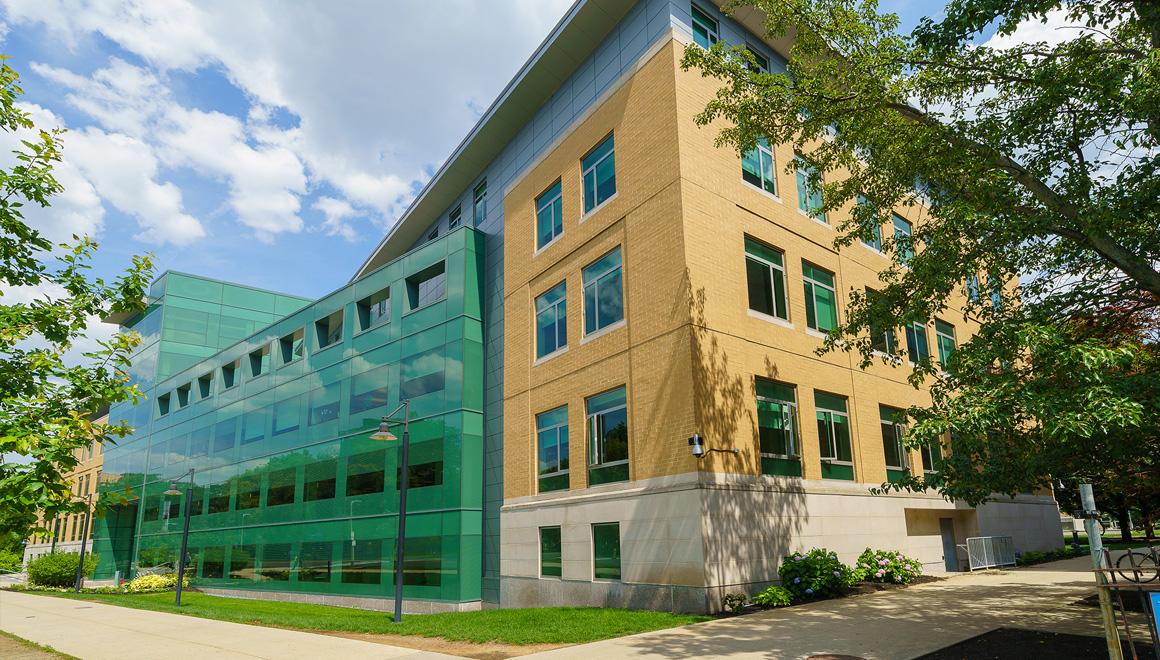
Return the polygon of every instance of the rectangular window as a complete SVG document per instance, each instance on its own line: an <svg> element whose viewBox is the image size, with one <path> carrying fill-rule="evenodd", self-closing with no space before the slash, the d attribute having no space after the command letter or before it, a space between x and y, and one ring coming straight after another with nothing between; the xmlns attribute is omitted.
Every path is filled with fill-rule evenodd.
<svg viewBox="0 0 1160 660"><path fill-rule="evenodd" d="M317 388L310 393L309 425L315 426L338 420L339 419L341 393L342 387L340 382Z"/></svg>
<svg viewBox="0 0 1160 660"><path fill-rule="evenodd" d="M292 467L269 472L269 482L267 490L267 501L266 506L270 507L291 504L295 501L296 481L296 468Z"/></svg>
<svg viewBox="0 0 1160 660"><path fill-rule="evenodd" d="M188 456L188 450L189 434L178 434L169 440L167 449L168 459L168 464L172 466L177 463L184 461Z"/></svg>
<svg viewBox="0 0 1160 660"><path fill-rule="evenodd" d="M408 537L405 543L403 585L433 587L440 587L442 574L442 537L436 536L426 537Z"/></svg>
<svg viewBox="0 0 1160 660"><path fill-rule="evenodd" d="M239 371L240 359L231 362L225 365L221 368L222 382L223 389L229 389L235 386L238 382L237 378Z"/></svg>
<svg viewBox="0 0 1160 660"><path fill-rule="evenodd" d="M179 409L188 406L190 400L191 384L187 383L176 388L176 391Z"/></svg>
<svg viewBox="0 0 1160 660"><path fill-rule="evenodd" d="M354 376L351 378L350 415L386 406L388 402L388 381L389 375L388 366L384 365Z"/></svg>
<svg viewBox="0 0 1160 660"><path fill-rule="evenodd" d="M539 528L540 536L540 576L545 577L562 577L562 554L561 529L558 525L553 527L543 527Z"/></svg>
<svg viewBox="0 0 1160 660"><path fill-rule="evenodd" d="M336 477L337 461L333 459L305 465L305 472L303 500L307 502L334 498L336 490Z"/></svg>
<svg viewBox="0 0 1160 660"><path fill-rule="evenodd" d="M303 358L305 353L304 338L304 329L298 329L292 333L281 338L280 342L282 364L289 364Z"/></svg>
<svg viewBox="0 0 1160 660"><path fill-rule="evenodd" d="M566 282L562 282L535 299L536 336L537 340L536 353L538 359L557 351L567 346L566 315Z"/></svg>
<svg viewBox="0 0 1160 660"><path fill-rule="evenodd" d="M794 386L761 378L757 378L755 385L762 474L793 476L802 476L801 468L796 398Z"/></svg>
<svg viewBox="0 0 1160 660"><path fill-rule="evenodd" d="M298 580L302 582L327 583L331 581L333 554L332 542L303 542L300 550Z"/></svg>
<svg viewBox="0 0 1160 660"><path fill-rule="evenodd" d="M587 214L615 194L616 190L614 146L614 138L611 134L584 157L581 162L582 168L582 178L584 193L584 213Z"/></svg>
<svg viewBox="0 0 1160 660"><path fill-rule="evenodd" d="M273 406L273 418L272 435L278 435L298 430L301 422L301 396L294 396L289 399L278 402Z"/></svg>
<svg viewBox="0 0 1160 660"><path fill-rule="evenodd" d="M191 496L191 500L190 513L191 517L203 514L206 497L206 488L203 486L193 486Z"/></svg>
<svg viewBox="0 0 1160 660"><path fill-rule="evenodd" d="M381 290L368 297L361 300L357 303L360 331L365 331L377 325L389 323L391 319L391 305L390 291L389 287Z"/></svg>
<svg viewBox="0 0 1160 660"><path fill-rule="evenodd" d="M925 324L914 322L909 324L905 327L908 355L910 362L918 364L929 358L929 353L926 330Z"/></svg>
<svg viewBox="0 0 1160 660"><path fill-rule="evenodd" d="M620 541L619 523L600 523L592 525L592 530L594 557L594 578L606 580L621 580Z"/></svg>
<svg viewBox="0 0 1160 660"><path fill-rule="evenodd" d="M379 493L384 491L385 480L386 450L377 450L347 457L346 497Z"/></svg>
<svg viewBox="0 0 1160 660"><path fill-rule="evenodd" d="M170 409L171 394L166 393L158 396L157 401L158 416L163 416L169 414Z"/></svg>
<svg viewBox="0 0 1160 660"><path fill-rule="evenodd" d="M443 390L445 386L445 361L442 347L402 359L400 367L401 376L399 395L401 399L415 399L422 396Z"/></svg>
<svg viewBox="0 0 1160 660"><path fill-rule="evenodd" d="M231 490L231 482L222 482L224 483L213 484L208 486L208 514L228 512L230 508Z"/></svg>
<svg viewBox="0 0 1160 660"><path fill-rule="evenodd" d="M241 579L250 580L256 579L255 570L256 550L256 546L252 545L239 545L231 547L230 556L230 565L229 578L237 580Z"/></svg>
<svg viewBox="0 0 1160 660"><path fill-rule="evenodd" d="M220 455L233 449L236 443L236 436L237 418L233 418L217 423L214 428L214 432L213 451L214 455Z"/></svg>
<svg viewBox="0 0 1160 660"><path fill-rule="evenodd" d="M256 508L260 505L260 496L261 478L257 475L249 475L238 478L237 483L237 492L235 508L237 510Z"/></svg>
<svg viewBox="0 0 1160 660"><path fill-rule="evenodd" d="M213 373L212 371L199 377L197 382L198 386L198 390L199 400L203 400L210 397L213 392Z"/></svg>
<svg viewBox="0 0 1160 660"><path fill-rule="evenodd" d="M618 247L582 270L584 296L584 304L585 334L587 335L621 321L624 317L621 249Z"/></svg>
<svg viewBox="0 0 1160 660"><path fill-rule="evenodd" d="M717 21L712 18L705 12L700 9L695 5L691 5L691 10L693 34L694 42L707 50L719 41L719 30Z"/></svg>
<svg viewBox="0 0 1160 660"><path fill-rule="evenodd" d="M807 326L811 329L821 332L828 332L835 329L838 323L836 293L833 274L809 263L803 261L803 277L806 308Z"/></svg>
<svg viewBox="0 0 1160 660"><path fill-rule="evenodd" d="M786 296L786 282L783 253L746 236L745 241L747 287L748 291L749 309L773 317L788 320Z"/></svg>
<svg viewBox="0 0 1160 660"><path fill-rule="evenodd" d="M965 292L969 301L976 304L980 299L980 283L977 275L971 275L967 277L965 284Z"/></svg>
<svg viewBox="0 0 1160 660"><path fill-rule="evenodd" d="M908 456L903 441L905 425L901 423L902 411L886 406L880 405L880 425L886 466L888 471L888 477L896 477L890 474L891 471L902 472L909 468Z"/></svg>
<svg viewBox="0 0 1160 660"><path fill-rule="evenodd" d="M777 195L775 172L775 165L774 154L766 138L762 137L758 139L756 146L752 149L742 154L742 173L744 181L773 195Z"/></svg>
<svg viewBox="0 0 1160 660"><path fill-rule="evenodd" d="M439 228L437 223L431 230L428 234L426 238L427 241L432 241L438 238L439 232Z"/></svg>
<svg viewBox="0 0 1160 660"><path fill-rule="evenodd" d="M945 368L952 354L956 348L955 330L953 325L940 320L936 318L935 323L936 340L939 360L940 364Z"/></svg>
<svg viewBox="0 0 1160 660"><path fill-rule="evenodd" d="M223 578L225 566L225 547L205 547L202 553L201 578Z"/></svg>
<svg viewBox="0 0 1160 660"><path fill-rule="evenodd" d="M446 293L446 275L445 262L441 261L428 267L417 273L406 278L406 282L408 294L409 310L415 310L443 299Z"/></svg>
<svg viewBox="0 0 1160 660"><path fill-rule="evenodd" d="M873 224L872 233L869 240L862 238L862 243L868 247L877 251L882 251L882 239L881 226L877 221ZM869 209L873 209L873 204L863 194L858 194L856 200L857 206L865 207Z"/></svg>
<svg viewBox="0 0 1160 660"><path fill-rule="evenodd" d="M366 540L358 540L353 544L343 543L343 558L341 566L341 582L345 584L380 584L382 577L382 539Z"/></svg>
<svg viewBox="0 0 1160 660"><path fill-rule="evenodd" d="M451 210L448 216L448 230L450 231L456 228L461 224L462 214L460 205L458 205L453 209Z"/></svg>
<svg viewBox="0 0 1160 660"><path fill-rule="evenodd" d="M408 489L414 489L440 485L443 483L443 462L441 458L436 460L420 463L414 462L409 466L408 475ZM395 488L397 491L402 480L402 470L396 466Z"/></svg>
<svg viewBox="0 0 1160 660"><path fill-rule="evenodd" d="M261 579L276 581L288 581L292 567L291 546L287 542L277 544L268 544L262 547L261 564L258 574Z"/></svg>
<svg viewBox="0 0 1160 660"><path fill-rule="evenodd" d="M562 406L553 410L536 415L538 455L539 492L567 489L569 484L569 460L567 406Z"/></svg>
<svg viewBox="0 0 1160 660"><path fill-rule="evenodd" d="M899 256L899 261L905 265L910 263L914 256L914 248L911 242L911 238L913 231L911 223L895 214L893 217L894 236L896 244L896 249Z"/></svg>
<svg viewBox="0 0 1160 660"><path fill-rule="evenodd" d="M846 398L821 392L815 391L816 418L822 464L822 477L827 478L854 480L850 429Z"/></svg>
<svg viewBox="0 0 1160 660"><path fill-rule="evenodd" d="M536 249L541 249L561 234L563 230L562 221L562 191L561 180L557 181L536 199L537 237Z"/></svg>
<svg viewBox="0 0 1160 660"><path fill-rule="evenodd" d="M260 441L264 438L267 431L267 421L268 409L264 408L248 412L244 416L241 444L245 445Z"/></svg>
<svg viewBox="0 0 1160 660"><path fill-rule="evenodd" d="M1001 309L1002 303L1002 280L997 276L992 274L987 277L987 286L992 308L996 313Z"/></svg>
<svg viewBox="0 0 1160 660"><path fill-rule="evenodd" d="M486 210L487 194L487 181L485 179L473 189L472 209L474 226L479 227L486 218L487 208Z"/></svg>
<svg viewBox="0 0 1160 660"><path fill-rule="evenodd" d="M214 438L213 426L204 426L194 430L191 434L190 441L190 457L197 457L205 456L209 454L211 444Z"/></svg>
<svg viewBox="0 0 1160 660"><path fill-rule="evenodd" d="M923 469L924 473L935 473L940 471L943 460L941 446L927 444L922 446L920 450Z"/></svg>
<svg viewBox="0 0 1160 660"><path fill-rule="evenodd" d="M769 62L768 58L754 47L752 45L746 44L746 50L753 59L755 64L751 65L751 70L757 73L769 73Z"/></svg>
<svg viewBox="0 0 1160 660"><path fill-rule="evenodd" d="M615 389L586 399L586 421L588 442L589 476L589 484L594 485L625 480L629 478L628 426L627 421L626 389L622 386Z"/></svg>
<svg viewBox="0 0 1160 660"><path fill-rule="evenodd" d="M334 345L342 341L343 326L343 310L338 310L322 319L315 321L315 328L318 348L321 349Z"/></svg>
<svg viewBox="0 0 1160 660"><path fill-rule="evenodd" d="M891 328L883 329L876 323L871 323L869 330L871 337L871 344L873 350L889 355L896 355L898 348L895 330ZM872 302L873 298L879 293L867 287L866 292L867 300Z"/></svg>
<svg viewBox="0 0 1160 660"><path fill-rule="evenodd" d="M267 373L270 369L270 346L267 344L253 351L249 355L251 378L255 378Z"/></svg>
<svg viewBox="0 0 1160 660"><path fill-rule="evenodd" d="M821 178L815 166L799 155L795 159L795 170L798 198L798 209L808 215L824 223L828 222L826 214L821 211L823 204L822 192L820 188Z"/></svg>

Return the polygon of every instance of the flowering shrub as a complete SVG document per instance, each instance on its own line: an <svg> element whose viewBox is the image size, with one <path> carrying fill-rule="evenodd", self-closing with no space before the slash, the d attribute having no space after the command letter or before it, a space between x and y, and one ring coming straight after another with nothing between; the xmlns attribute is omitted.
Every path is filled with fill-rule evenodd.
<svg viewBox="0 0 1160 660"><path fill-rule="evenodd" d="M785 587L774 585L767 588L754 597L753 602L758 605L763 607L770 608L783 607L792 604L793 594Z"/></svg>
<svg viewBox="0 0 1160 660"><path fill-rule="evenodd" d="M807 600L843 596L848 588L854 581L851 569L840 561L835 553L822 548L815 548L806 553L795 553L785 558L779 570L782 586L792 594L794 600Z"/></svg>
<svg viewBox="0 0 1160 660"><path fill-rule="evenodd" d="M726 594L723 599L723 606L725 610L731 613L736 613L741 611L744 607L748 599L747 595L739 592Z"/></svg>
<svg viewBox="0 0 1160 660"><path fill-rule="evenodd" d="M126 584L124 590L128 593L144 593L164 591L174 589L177 581L176 574L172 573L160 575L144 575L136 578ZM183 588L187 588L189 584L189 580L186 576L183 582Z"/></svg>
<svg viewBox="0 0 1160 660"><path fill-rule="evenodd" d="M922 574L921 564L918 560L910 558L896 551L876 550L867 547L858 559L854 571L858 581L905 584L909 583Z"/></svg>

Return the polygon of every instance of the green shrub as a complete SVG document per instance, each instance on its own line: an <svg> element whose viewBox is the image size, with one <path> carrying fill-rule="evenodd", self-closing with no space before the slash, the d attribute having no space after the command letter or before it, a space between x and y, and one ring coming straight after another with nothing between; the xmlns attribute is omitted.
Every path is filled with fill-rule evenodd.
<svg viewBox="0 0 1160 660"><path fill-rule="evenodd" d="M795 553L784 559L779 571L782 586L790 591L795 601L844 596L848 588L854 581L851 569L840 561L835 553L822 548L815 548L806 553Z"/></svg>
<svg viewBox="0 0 1160 660"><path fill-rule="evenodd" d="M854 571L855 576L858 581L889 583L908 584L922 574L921 564L918 560L910 558L897 551L875 550L867 547L857 560Z"/></svg>
<svg viewBox="0 0 1160 660"><path fill-rule="evenodd" d="M1080 556L1086 552L1080 547L1068 545L1056 550L1047 551L1043 552L1039 551L1029 551L1020 553L1016 553L1016 562L1018 566L1025 566L1043 563Z"/></svg>
<svg viewBox="0 0 1160 660"><path fill-rule="evenodd" d="M22 555L16 551L6 550L0 550L0 573L17 573L21 571L22 567Z"/></svg>
<svg viewBox="0 0 1160 660"><path fill-rule="evenodd" d="M792 604L793 594L785 587L774 585L767 588L754 597L753 602L761 607L772 608L788 606Z"/></svg>
<svg viewBox="0 0 1160 660"><path fill-rule="evenodd" d="M30 561L28 567L28 580L34 585L50 587L67 587L75 584L76 575L79 559L79 553L56 552L40 556ZM85 558L84 567L84 577L91 577L97 565L97 557L89 553Z"/></svg>
<svg viewBox="0 0 1160 660"><path fill-rule="evenodd" d="M741 611L744 607L748 600L746 593L734 592L725 595L723 599L723 606L726 612L735 613Z"/></svg>
<svg viewBox="0 0 1160 660"><path fill-rule="evenodd" d="M147 593L165 591L175 589L177 581L176 573L168 573L166 574L153 574L140 576L130 581L124 586L124 590L128 593ZM189 584L189 576L184 576L183 583L183 588L188 588Z"/></svg>

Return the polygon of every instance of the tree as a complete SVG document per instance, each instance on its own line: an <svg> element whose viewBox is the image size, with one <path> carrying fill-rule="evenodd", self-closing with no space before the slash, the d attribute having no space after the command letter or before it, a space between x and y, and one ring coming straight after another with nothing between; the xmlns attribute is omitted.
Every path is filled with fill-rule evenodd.
<svg viewBox="0 0 1160 660"><path fill-rule="evenodd" d="M939 475L912 477L895 488L936 488L946 496L976 504L996 493L1014 494L1050 484L1051 475L1096 476L1103 460L1124 470L1143 469L1160 427L1156 312L1160 302L1160 3L1140 1L1065 2L1061 0L952 0L942 21L923 20L913 34L900 34L897 16L878 13L869 0L756 0L770 37L794 39L785 73L759 71L745 51L719 43L710 50L688 47L682 65L723 81L718 93L696 119L701 126L723 119L717 143L748 151L760 137L793 145L816 167L808 182L823 193L823 211L851 208L835 244L841 248L872 237L894 208L911 208L922 217L911 235L882 240L892 260L875 295L851 291L846 323L830 334L823 350L858 351L864 367L876 359L871 333L929 320L965 298L965 314L981 323L980 333L958 347L945 366L929 358L915 367L911 382L931 384L932 406L909 409L911 446L950 442L951 451ZM1054 42L1012 43L1003 48L975 43L990 24L1008 39L1020 23L1063 16L1075 25ZM1092 315L1091 311L1121 308L1145 323L1133 338L1111 332L1123 315Z"/></svg>
<svg viewBox="0 0 1160 660"><path fill-rule="evenodd" d="M27 514L42 510L47 521L61 514L83 511L83 504L74 501L63 474L78 465L73 452L94 442L105 442L132 431L127 425L94 423L94 413L112 403L141 395L127 377L128 356L140 339L133 333L118 334L87 354L82 364L68 364L64 355L85 332L88 321L114 313L132 313L142 309L152 270L150 257L133 257L131 267L113 282L89 275L89 263L98 245L86 237L74 237L74 243L56 246L23 220L22 208L30 204L49 207L52 196L64 190L53 176L53 166L62 159L61 130L36 130L28 113L19 107L19 75L0 57L0 129L23 137L12 167L0 176L0 295L21 287L40 293L27 303L7 303L0 297L0 457L0 511L26 514L20 519L35 520Z"/></svg>

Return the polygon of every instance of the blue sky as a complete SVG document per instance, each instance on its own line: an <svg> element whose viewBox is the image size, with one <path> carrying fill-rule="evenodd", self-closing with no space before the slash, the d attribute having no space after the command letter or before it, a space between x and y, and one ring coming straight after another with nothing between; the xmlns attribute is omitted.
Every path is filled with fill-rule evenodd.
<svg viewBox="0 0 1160 660"><path fill-rule="evenodd" d="M567 8L572 0L445 0L432 4L353 0L340 3L147 0L120 3L53 0L0 0L4 52L23 77L24 100L41 127L65 126L65 162L58 173L67 190L48 211L31 211L28 219L56 240L87 232L101 242L95 273L112 278L135 253L154 252L158 271L174 269L315 298L344 284L412 198ZM899 12L907 29L938 3L894 0L882 2L882 9Z"/></svg>

